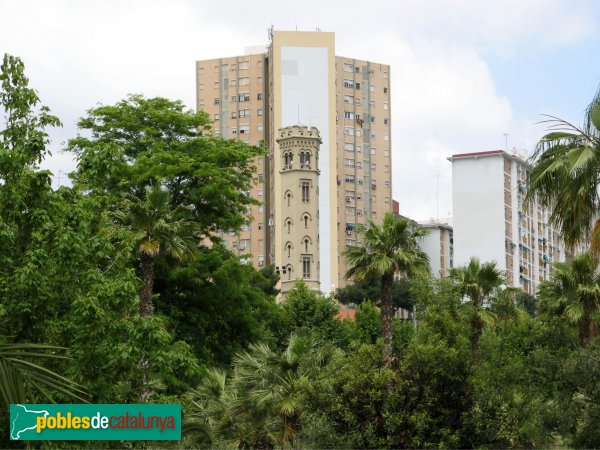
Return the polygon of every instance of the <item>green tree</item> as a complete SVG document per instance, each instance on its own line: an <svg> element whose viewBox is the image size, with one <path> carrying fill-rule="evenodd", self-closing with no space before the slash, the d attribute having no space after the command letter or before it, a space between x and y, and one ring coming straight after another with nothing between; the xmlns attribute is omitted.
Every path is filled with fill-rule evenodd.
<svg viewBox="0 0 600 450"><path fill-rule="evenodd" d="M598 271L598 260L589 254L581 254L566 263L555 263L553 269L550 280L542 283L539 289L540 308L543 313L559 316L577 327L580 341L582 346L586 346L594 338L599 334L598 325L596 321L597 315L600 308L600 275Z"/></svg>
<svg viewBox="0 0 600 450"><path fill-rule="evenodd" d="M600 222L597 217L600 206L598 193L600 166L600 91L598 91L586 111L583 126L578 126L554 116L547 116L551 132L545 135L538 143L532 158L534 165L530 172L528 196L530 200L536 199L552 210L551 219L558 227L567 244L573 245L591 235L591 251L597 255L600 251Z"/></svg>
<svg viewBox="0 0 600 450"><path fill-rule="evenodd" d="M334 299L325 297L312 290L301 280L297 280L292 290L290 290L282 304L284 321L286 325L285 332L285 336L293 333L314 335L320 343L329 342L334 342L338 344L338 333L340 325L340 321L336 320L336 316L339 311L339 306Z"/></svg>
<svg viewBox="0 0 600 450"><path fill-rule="evenodd" d="M220 245L214 245L210 248L201 247L196 258L175 267L160 266L157 271L156 288L160 295L157 300L157 312L164 314L169 318L169 327L177 338L186 342L192 346L198 358L206 365L229 366L234 355L247 347L252 343L265 342L271 344L281 343L285 345L284 331L286 327L283 316L283 309L275 302L275 294L272 288L274 278L268 278L249 265L241 264L237 257Z"/></svg>
<svg viewBox="0 0 600 450"><path fill-rule="evenodd" d="M292 335L285 350L281 352L274 351L264 344L253 344L249 350L237 354L233 361L233 374L228 380L224 372L217 370L210 370L198 387L190 392L189 397L191 404L186 426L193 432L192 443L211 447L232 446L239 448L268 448L293 446L298 429L302 404L300 400L300 387L306 380L314 378L322 365L329 357L316 349L311 337Z"/></svg>
<svg viewBox="0 0 600 450"><path fill-rule="evenodd" d="M358 338L363 343L372 344L376 344L377 340L381 338L381 314L377 307L371 301L364 301L356 309L355 320Z"/></svg>
<svg viewBox="0 0 600 450"><path fill-rule="evenodd" d="M302 425L298 442L300 448L405 448L409 447L406 441L401 440L403 408L398 389L399 378L391 368L383 367L383 352L379 345L361 344L353 348L347 353L336 352L314 379L308 380L302 385L302 400L304 413L301 417Z"/></svg>
<svg viewBox="0 0 600 450"><path fill-rule="evenodd" d="M253 184L254 168L254 158L264 153L264 149L250 146L239 140L225 140L215 136L210 131L210 121L206 113L187 110L182 102L158 98L145 99L140 95L132 95L113 106L102 106L91 109L78 125L89 137L79 136L69 141L67 149L75 153L78 163L77 171L73 175L76 186L97 195L107 195L116 200L130 195L144 199L146 187L160 184L168 192L173 205L190 207L195 220L204 234L220 230L236 229L246 221L248 205L258 203L247 194Z"/></svg>
<svg viewBox="0 0 600 450"><path fill-rule="evenodd" d="M503 282L503 278L495 262L483 263L482 265L478 259L473 257L466 266L452 268L450 272L450 277L457 283L460 294L465 298L469 300L469 304L471 308L469 312L472 337L472 349L475 360L480 362L481 356L479 343L485 324L494 321L495 317L485 303L490 301L490 296Z"/></svg>
<svg viewBox="0 0 600 450"><path fill-rule="evenodd" d="M144 199L135 198L125 203L124 207L113 214L118 223L131 233L140 260L140 273L143 284L139 294L140 302L140 316L152 315L154 310L152 301L155 264L160 256L169 257L177 261L195 256L198 251L199 238L195 224L188 219L189 211L181 206L173 208L170 201L169 194L159 186L151 187L147 186Z"/></svg>
<svg viewBox="0 0 600 450"><path fill-rule="evenodd" d="M373 278L360 283L349 284L343 288L336 289L335 294L335 298L342 304L354 304L358 305L367 300L375 300L380 297L381 289L381 278ZM392 294L392 299L394 312L401 308L412 310L414 303L414 299L410 289L411 283L410 279L405 278L393 281Z"/></svg>
<svg viewBox="0 0 600 450"><path fill-rule="evenodd" d="M348 247L344 253L349 268L344 276L348 279L352 278L358 282L376 278L381 279L381 285L380 306L382 318L382 330L384 359L387 366L391 366L393 359L392 328L393 309L392 294L394 275L399 273L409 277L429 270L428 257L418 248L417 239L427 234L427 230L421 229L411 231L411 223L406 219L398 219L389 211L385 216L382 225L378 225L370 219L367 227L361 226L358 231L362 239L363 245L359 247Z"/></svg>

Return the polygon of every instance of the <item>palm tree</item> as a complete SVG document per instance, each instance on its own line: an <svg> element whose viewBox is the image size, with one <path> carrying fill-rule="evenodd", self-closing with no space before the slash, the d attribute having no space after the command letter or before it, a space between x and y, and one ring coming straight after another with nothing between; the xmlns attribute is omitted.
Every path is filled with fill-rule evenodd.
<svg viewBox="0 0 600 450"><path fill-rule="evenodd" d="M292 335L285 351L279 353L272 350L265 344L253 344L249 349L236 355L233 360L233 373L229 380L222 370L209 370L198 388L191 391L188 396L192 403L192 408L186 419L186 430L189 431L194 444L212 447L267 448L293 446L300 413L300 386L307 380L314 377L325 361L325 355L320 351L315 351L313 338L306 336Z"/></svg>
<svg viewBox="0 0 600 450"><path fill-rule="evenodd" d="M139 292L140 302L140 316L148 316L153 314L154 308L152 303L154 272L155 264L159 256L167 256L178 261L193 256L197 253L199 240L197 232L197 225L186 219L188 210L180 205L174 209L171 205L169 194L158 185L154 187L147 187L144 199L135 198L126 202L125 207L115 212L114 216L117 222L131 232L140 260L140 269L143 285Z"/></svg>
<svg viewBox="0 0 600 450"><path fill-rule="evenodd" d="M561 231L566 243L571 246L591 236L592 245L590 249L594 255L600 254L600 221L597 216L600 211L600 198L598 194L600 183L600 89L586 110L584 124L580 127L554 116L547 116L551 132L543 137L537 145L531 160L536 161L530 173L528 196L530 201L536 198L543 204L551 208L551 220Z"/></svg>
<svg viewBox="0 0 600 450"><path fill-rule="evenodd" d="M480 361L481 357L479 343L485 324L494 320L493 314L489 310L485 308L485 303L490 300L490 296L504 281L502 275L495 262L490 262L481 264L478 258L472 257L467 265L460 267L455 267L450 270L450 278L456 282L460 293L464 299L468 299L472 308L470 315L470 322L472 334L471 341L473 356L476 361Z"/></svg>
<svg viewBox="0 0 600 450"><path fill-rule="evenodd" d="M588 253L584 253L565 263L555 263L550 280L542 283L539 289L540 305L541 312L548 314L562 317L572 324L577 326L582 346L586 346L594 337L598 336L599 332L594 316L600 309L600 275L598 271L599 260Z"/></svg>
<svg viewBox="0 0 600 450"><path fill-rule="evenodd" d="M370 279L381 278L381 299L380 306L382 318L382 330L384 363L387 367L391 366L393 361L392 344L392 324L393 314L392 291L394 276L397 273L410 277L429 270L428 256L418 248L417 239L428 234L425 229L411 230L411 222L407 219L397 219L392 212L387 212L381 226L369 219L367 227L363 226L359 227L358 231L361 236L363 245L359 247L348 247L344 253L349 268L345 275L346 280L351 278L360 283Z"/></svg>
<svg viewBox="0 0 600 450"><path fill-rule="evenodd" d="M52 402L52 393L60 393L86 403L88 395L80 385L32 361L38 359L64 359L64 357L56 353L64 348L41 344L21 343L5 343L0 345L0 404L4 405L0 410L0 418L8 422L8 417L2 417L8 414L8 408L9 404L25 403L35 401L37 396Z"/></svg>

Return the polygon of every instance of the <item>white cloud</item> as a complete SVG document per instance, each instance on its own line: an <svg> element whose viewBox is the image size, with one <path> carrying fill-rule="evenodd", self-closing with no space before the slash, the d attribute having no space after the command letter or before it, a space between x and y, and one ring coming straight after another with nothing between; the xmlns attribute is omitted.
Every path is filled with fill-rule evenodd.
<svg viewBox="0 0 600 450"><path fill-rule="evenodd" d="M378 0L345 3L313 1L283 3L273 0L255 0L250 3L226 0L217 3L151 0L147 1L90 0L82 2L64 0L44 1L23 1L0 0L0 53L9 52L23 57L33 86L39 91L43 100L65 123L65 129L53 132L55 155L61 142L76 134L75 121L98 102L110 104L133 92L181 99L192 108L195 100L195 60L243 53L243 47L267 43L267 29L272 23L278 29L324 30L336 31L337 54L390 64L392 68L392 128L394 193L405 213L422 219L436 214L437 174L439 169L439 215L444 216L450 208L450 164L445 158L453 153L503 147L505 131L518 147L531 145L538 130L525 123L516 123L510 100L498 93L487 60L491 56L505 58L526 48L544 48L578 41L597 33L597 19L590 12L592 2L557 0L510 0L483 2L479 0L438 0L393 2ZM68 155L61 155L46 163L55 172L73 167Z"/></svg>

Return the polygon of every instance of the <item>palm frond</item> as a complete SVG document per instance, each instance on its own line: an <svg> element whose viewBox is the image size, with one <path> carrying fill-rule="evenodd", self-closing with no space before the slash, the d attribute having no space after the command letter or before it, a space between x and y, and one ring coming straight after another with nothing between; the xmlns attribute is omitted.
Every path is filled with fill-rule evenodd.
<svg viewBox="0 0 600 450"><path fill-rule="evenodd" d="M48 400L52 401L52 393L58 392L82 402L87 403L87 394L82 386L38 364L31 361L31 359L65 359L57 352L63 352L64 348L40 344L22 344L0 344L0 398L5 404L16 403L23 403L31 399L31 394L27 391L26 386L31 385Z"/></svg>

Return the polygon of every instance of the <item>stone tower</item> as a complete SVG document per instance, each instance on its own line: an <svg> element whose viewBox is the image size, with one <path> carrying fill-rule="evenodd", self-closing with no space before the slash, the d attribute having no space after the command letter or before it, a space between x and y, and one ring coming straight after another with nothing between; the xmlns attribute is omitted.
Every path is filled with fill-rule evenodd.
<svg viewBox="0 0 600 450"><path fill-rule="evenodd" d="M312 290L320 291L319 268L319 198L318 179L319 175L318 164L319 149L322 142L317 128L297 125L279 129L277 141L279 147L281 190L282 195L278 200L276 219L281 228L280 239L276 239L275 245L281 250L276 252L280 257L276 263L281 279L281 292L284 296L293 286L297 279L302 279Z"/></svg>

